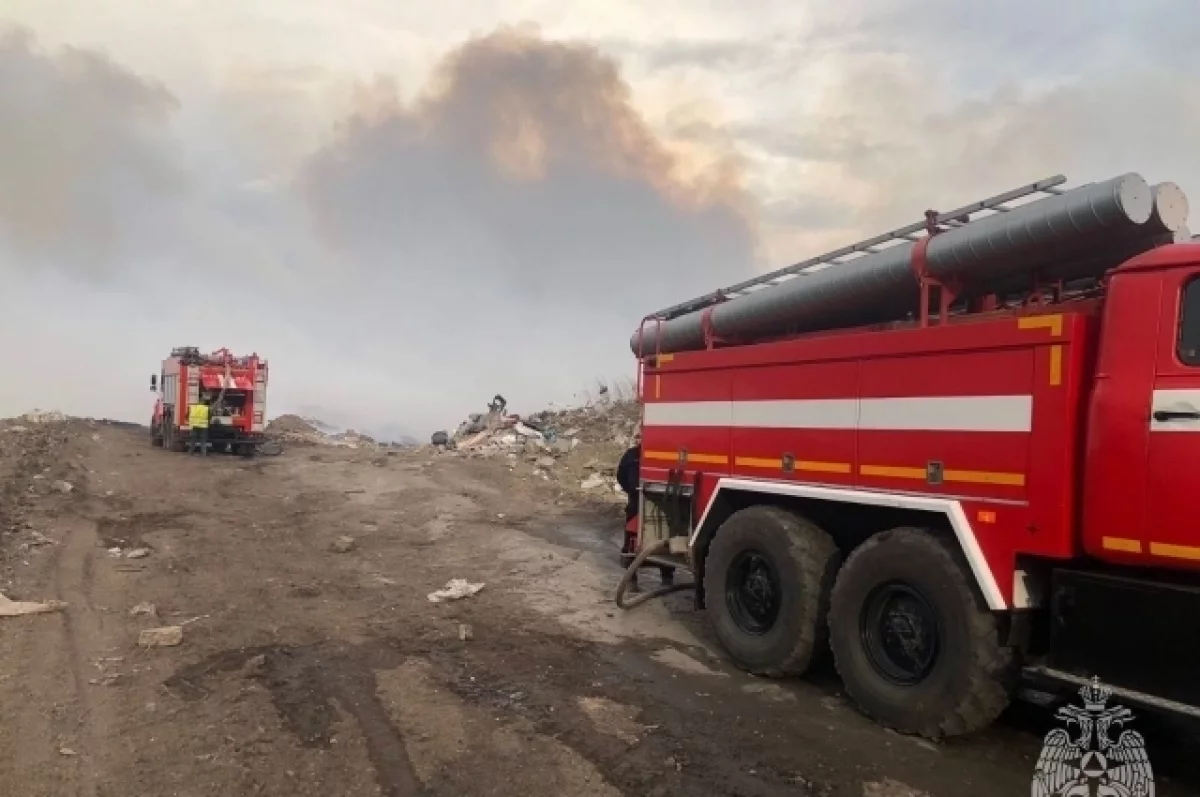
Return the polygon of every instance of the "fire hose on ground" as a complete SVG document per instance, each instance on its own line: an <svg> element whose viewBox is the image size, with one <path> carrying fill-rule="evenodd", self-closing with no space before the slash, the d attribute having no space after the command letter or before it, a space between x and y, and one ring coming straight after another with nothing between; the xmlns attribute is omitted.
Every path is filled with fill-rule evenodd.
<svg viewBox="0 0 1200 797"><path fill-rule="evenodd" d="M623 610L631 609L653 599L677 592L694 589L697 585L693 582L666 585L626 601L624 596L642 566L648 563L659 563L651 561L651 557L666 550L669 545L669 540L662 540L644 548L637 555L627 569L620 582L615 597L616 605ZM662 564L677 568L678 563L659 560Z"/></svg>

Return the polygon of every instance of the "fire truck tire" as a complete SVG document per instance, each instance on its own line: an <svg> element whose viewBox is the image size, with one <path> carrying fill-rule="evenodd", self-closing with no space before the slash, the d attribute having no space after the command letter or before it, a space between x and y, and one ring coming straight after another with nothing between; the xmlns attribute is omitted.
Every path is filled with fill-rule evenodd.
<svg viewBox="0 0 1200 797"><path fill-rule="evenodd" d="M840 561L840 552L830 536L806 519L777 506L753 506L736 512L718 528L706 558L704 588L708 598L707 612L715 634L736 665L753 674L770 677L802 675L828 647L825 619L829 593Z"/></svg>
<svg viewBox="0 0 1200 797"><path fill-rule="evenodd" d="M923 529L901 528L881 533L865 541L848 557L839 574L830 599L830 637L835 663L847 692L865 714L898 731L935 738L967 734L990 725L1009 703L1014 665L1013 652L1001 644L995 620L973 586L965 559L950 543Z"/></svg>

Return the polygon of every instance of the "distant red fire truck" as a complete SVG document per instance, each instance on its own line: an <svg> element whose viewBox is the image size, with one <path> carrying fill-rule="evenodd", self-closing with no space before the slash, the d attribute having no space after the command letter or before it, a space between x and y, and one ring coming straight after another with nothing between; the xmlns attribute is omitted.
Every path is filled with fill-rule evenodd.
<svg viewBox="0 0 1200 797"><path fill-rule="evenodd" d="M151 377L151 389L158 393L151 422L153 444L177 451L184 450L190 433L188 419L190 406L205 399L212 402L209 441L215 450L229 449L233 453L252 456L264 438L268 363L256 354L237 358L226 349L203 355L196 347L178 347L163 361L160 374Z"/></svg>
<svg viewBox="0 0 1200 797"><path fill-rule="evenodd" d="M1099 676L1124 702L1200 716L1200 319L1200 245L1186 243L1187 198L1170 182L1153 186L1134 173L1065 191L1057 176L924 221L651 315L630 341L639 359L643 416L641 551L691 566L716 636L740 667L764 676L799 675L829 649L848 693L865 713L898 730L936 737L972 732L994 721L1020 685L1079 686Z"/></svg>

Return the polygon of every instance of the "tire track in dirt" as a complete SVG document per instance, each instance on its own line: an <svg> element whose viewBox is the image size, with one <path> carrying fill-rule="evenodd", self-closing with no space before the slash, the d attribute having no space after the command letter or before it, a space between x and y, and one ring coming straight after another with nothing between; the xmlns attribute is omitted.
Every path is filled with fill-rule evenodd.
<svg viewBox="0 0 1200 797"><path fill-rule="evenodd" d="M98 533L94 524L80 518L67 519L68 529L55 569L55 584L60 597L68 603L65 612L66 643L78 731L79 797L97 797L100 778L98 762L105 759L109 733L113 730L112 716L106 701L95 698L89 687L88 670L89 662L102 657L105 647L101 627L103 622L93 603L95 587L95 554L98 549Z"/></svg>
<svg viewBox="0 0 1200 797"><path fill-rule="evenodd" d="M266 646L225 651L187 667L166 680L165 686L185 700L201 700L210 693L205 681L221 674L241 672L244 676L258 680L270 691L274 705L285 725L305 746L329 748L336 716L335 705L356 722L364 738L378 786L385 797L429 797L429 793L418 779L404 740L379 699L374 670L384 666L397 666L401 660L398 653L385 648L374 648L367 654L355 648L337 645L319 645L308 647Z"/></svg>

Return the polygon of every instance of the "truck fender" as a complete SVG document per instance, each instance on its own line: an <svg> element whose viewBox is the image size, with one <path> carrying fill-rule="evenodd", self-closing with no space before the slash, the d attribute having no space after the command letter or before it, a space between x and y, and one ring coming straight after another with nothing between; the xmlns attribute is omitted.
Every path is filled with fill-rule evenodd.
<svg viewBox="0 0 1200 797"><path fill-rule="evenodd" d="M698 544L707 543L723 520L725 513L713 510L723 505L721 499L732 493L768 495L910 510L943 516L952 530L979 589L990 610L1003 611L1010 608L984 555L966 514L958 500L946 497L890 493L849 488L793 483L772 482L724 476L718 480L706 505L689 538L689 554L695 562Z"/></svg>

